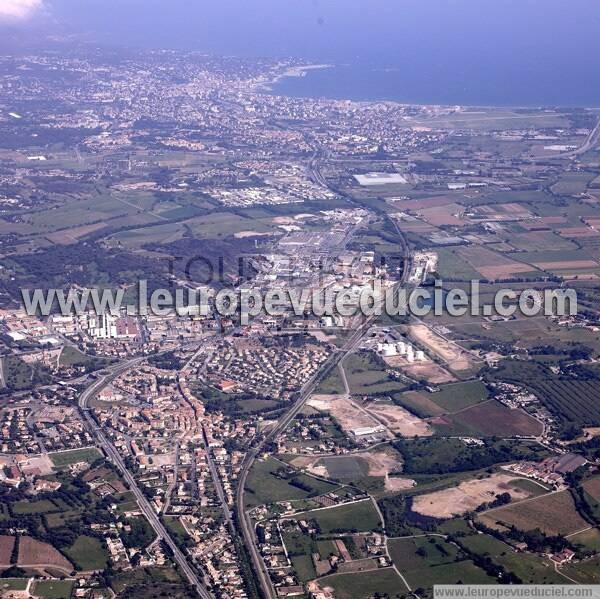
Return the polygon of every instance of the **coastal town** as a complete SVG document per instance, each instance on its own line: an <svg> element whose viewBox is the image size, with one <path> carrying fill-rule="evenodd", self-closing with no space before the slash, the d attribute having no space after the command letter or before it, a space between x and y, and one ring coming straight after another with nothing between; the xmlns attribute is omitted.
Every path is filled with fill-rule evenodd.
<svg viewBox="0 0 600 599"><path fill-rule="evenodd" d="M430 599L435 584L600 584L599 337L600 114L599 110L479 108L306 98L278 95L276 81L311 70L300 60L222 58L179 51L88 52L67 44L56 51L0 56L0 596L14 599L148 597L360 599L386 597ZM493 304L498 294L530 291L577 290L578 313L535 312L535 299L510 316ZM219 311L214 295L221 291L275 296L286 291L308 298L300 310L283 303L275 314ZM141 309L141 281L148 294L212 292L205 304L165 304L155 311ZM375 291L431 293L431 306L421 297L411 313L375 311L383 302ZM467 294L476 280L481 299L476 313L451 316L442 305L450 295ZM80 300L90 288L121 294L122 303L102 312ZM36 290L71 292L70 310L63 310L66 295L49 298L47 315L25 305ZM370 291L373 311L345 313L332 308L341 296L352 309Z"/></svg>

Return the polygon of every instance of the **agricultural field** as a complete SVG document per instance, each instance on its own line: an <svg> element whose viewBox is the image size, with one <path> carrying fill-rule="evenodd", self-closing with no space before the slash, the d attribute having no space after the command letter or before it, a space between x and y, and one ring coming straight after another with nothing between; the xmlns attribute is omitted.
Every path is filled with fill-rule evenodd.
<svg viewBox="0 0 600 599"><path fill-rule="evenodd" d="M548 368L538 363L519 361L504 361L499 370L493 373L493 379L502 380L522 385L534 392L552 413L559 417L563 423L569 423L582 426L600 426L600 405L597 399L597 380L592 377L588 380L576 379L557 376Z"/></svg>
<svg viewBox="0 0 600 599"><path fill-rule="evenodd" d="M430 393L426 391L419 393L427 399L433 402L443 410L448 413L455 413L480 403L488 398L488 392L484 384L479 380L473 380L440 386L439 390L434 393Z"/></svg>
<svg viewBox="0 0 600 599"><path fill-rule="evenodd" d="M514 526L520 530L528 531L538 528L547 535L569 535L589 527L589 523L578 513L570 493L568 490L545 495L532 499L486 511L479 515L478 519L487 526L491 528L500 528Z"/></svg>
<svg viewBox="0 0 600 599"><path fill-rule="evenodd" d="M600 476L595 477L588 480L583 483L583 487L586 493L593 498L596 502L600 503Z"/></svg>
<svg viewBox="0 0 600 599"><path fill-rule="evenodd" d="M381 529L381 520L375 508L371 499L367 499L336 507L324 508L302 513L294 517L299 520L303 519L314 521L317 525L321 534L326 534L344 532L364 532L377 531Z"/></svg>
<svg viewBox="0 0 600 599"><path fill-rule="evenodd" d="M511 409L494 400L489 400L453 414L436 417L431 422L441 434L451 436L511 437L515 436L532 437L540 435L543 431L543 424L519 409Z"/></svg>
<svg viewBox="0 0 600 599"><path fill-rule="evenodd" d="M50 545L27 536L20 537L17 565L22 568L38 568L42 569L49 568L52 570L62 571L65 575L71 573L74 569L73 565L58 551Z"/></svg>

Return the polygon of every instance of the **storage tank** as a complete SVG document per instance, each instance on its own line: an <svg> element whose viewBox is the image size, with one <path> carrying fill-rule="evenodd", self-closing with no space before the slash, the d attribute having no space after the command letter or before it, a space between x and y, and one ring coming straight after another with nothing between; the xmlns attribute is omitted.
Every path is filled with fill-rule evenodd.
<svg viewBox="0 0 600 599"><path fill-rule="evenodd" d="M397 343L397 349L399 354L403 356L405 355L407 350L405 341L404 343L402 340L401 342Z"/></svg>
<svg viewBox="0 0 600 599"><path fill-rule="evenodd" d="M425 361L425 356L424 351L420 350L418 350L415 355L417 361Z"/></svg>
<svg viewBox="0 0 600 599"><path fill-rule="evenodd" d="M397 354L397 350L395 345L393 344L385 344L383 350L383 355L387 357L396 356Z"/></svg>

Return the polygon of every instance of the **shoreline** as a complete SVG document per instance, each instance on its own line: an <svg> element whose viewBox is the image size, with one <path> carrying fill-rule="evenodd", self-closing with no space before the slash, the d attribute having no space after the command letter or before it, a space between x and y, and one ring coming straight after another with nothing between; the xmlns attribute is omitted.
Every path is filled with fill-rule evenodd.
<svg viewBox="0 0 600 599"><path fill-rule="evenodd" d="M327 63L322 63L320 64L307 64L292 66L288 66L284 71L265 81L258 84L256 89L261 89L265 91L273 92L273 86L285 78L299 78L304 77L311 71L335 68L336 65Z"/></svg>
<svg viewBox="0 0 600 599"><path fill-rule="evenodd" d="M389 98L356 99L307 94L303 95L276 92L274 88L277 83L287 78L303 78L312 71L327 69L333 69L343 65L338 65L330 63L319 63L317 64L305 64L294 66L287 66L284 71L255 85L255 90L283 96L304 99L310 99L334 101L348 101L358 104L367 105L377 103L387 103L399 106L410 107L455 108L471 110L480 109L533 110L537 111L544 110L570 109L575 110L580 109L593 112L600 111L600 106L586 105L534 104L481 104L422 102L403 101ZM398 69L394 68L389 71L395 71Z"/></svg>

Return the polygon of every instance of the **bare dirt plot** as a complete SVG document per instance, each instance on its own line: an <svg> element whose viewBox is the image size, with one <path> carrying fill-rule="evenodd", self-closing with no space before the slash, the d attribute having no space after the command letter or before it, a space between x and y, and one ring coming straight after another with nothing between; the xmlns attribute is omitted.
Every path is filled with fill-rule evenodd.
<svg viewBox="0 0 600 599"><path fill-rule="evenodd" d="M306 403L310 406L320 410L329 412L333 418L337 421L345 432L350 433L355 429L360 428L376 428L382 425L377 419L346 396L330 395L315 395ZM388 435L391 439L393 436L388 430Z"/></svg>
<svg viewBox="0 0 600 599"><path fill-rule="evenodd" d="M541 269L550 271L555 270L565 270L582 269L595 268L599 266L597 262L593 260L567 260L567 261L539 262L534 264Z"/></svg>
<svg viewBox="0 0 600 599"><path fill-rule="evenodd" d="M67 245L75 243L81 238L89 234L107 227L107 222L99 222L92 224L79 226L64 230L57 231L46 236L48 240L60 245Z"/></svg>
<svg viewBox="0 0 600 599"><path fill-rule="evenodd" d="M484 524L493 528L501 528L505 525L509 526L513 525L518 529L526 531L538 528L548 535L568 535L589 527L588 523L580 516L575 507L570 491L566 490L557 493L553 493L536 498L484 512L479 517Z"/></svg>
<svg viewBox="0 0 600 599"><path fill-rule="evenodd" d="M564 228L559 230L560 235L567 238L577 238L596 237L600 236L600 231L598 231L589 227L570 227L568 228Z"/></svg>
<svg viewBox="0 0 600 599"><path fill-rule="evenodd" d="M69 573L73 570L73 566L62 554L49 544L37 540L30 537L25 536L20 539L18 558L18 565L21 567L47 567L59 569Z"/></svg>
<svg viewBox="0 0 600 599"><path fill-rule="evenodd" d="M15 537L3 535L0 535L0 566L10 566L11 561L11 557L14 546L15 541Z"/></svg>
<svg viewBox="0 0 600 599"><path fill-rule="evenodd" d="M473 366L473 359L469 354L456 344L443 338L424 325L419 324L409 326L409 335L418 342L445 361L452 370L470 370Z"/></svg>
<svg viewBox="0 0 600 599"><path fill-rule="evenodd" d="M510 203L499 204L501 203L484 205L475 208L475 212L490 219L502 219L507 217L524 219L533 217L530 211L521 204L514 202L508 202Z"/></svg>
<svg viewBox="0 0 600 599"><path fill-rule="evenodd" d="M422 436L429 436L433 434L433 429L422 419L412 414L402 407L386 402L375 402L367 405L367 410L371 413L375 415L378 421L383 421L388 429L405 437Z"/></svg>
<svg viewBox="0 0 600 599"><path fill-rule="evenodd" d="M37 457L28 458L26 461L20 464L21 469L24 474L30 474L48 475L54 473L54 467L48 454L44 454Z"/></svg>
<svg viewBox="0 0 600 599"><path fill-rule="evenodd" d="M462 247L456 250L459 255L484 277L490 280L504 279L512 277L521 273L534 271L536 268L531 265L516 261L487 249L480 247Z"/></svg>
<svg viewBox="0 0 600 599"><path fill-rule="evenodd" d="M586 492L596 500L600 502L600 476L587 480L583 485Z"/></svg>
<svg viewBox="0 0 600 599"><path fill-rule="evenodd" d="M416 210L443 206L454 203L454 198L446 196L435 196L427 198L396 201L394 201L393 206L401 210L408 210L412 209Z"/></svg>
<svg viewBox="0 0 600 599"><path fill-rule="evenodd" d="M437 207L427 208L419 211L419 215L430 224L436 226L465 226L470 223L456 215L464 212L464 207L458 204L449 204L442 207Z"/></svg>
<svg viewBox="0 0 600 599"><path fill-rule="evenodd" d="M424 234L425 233L433 233L441 230L440 229L422 221L416 220L414 221L396 221L400 229L404 231Z"/></svg>
<svg viewBox="0 0 600 599"><path fill-rule="evenodd" d="M530 496L530 493L520 488L514 484L515 479L514 475L502 474L496 474L481 480L475 479L462 482L458 486L414 497L412 508L415 512L428 516L439 518L449 518L461 515L473 510L482 504L493 501L498 494L509 492L513 501L525 499Z"/></svg>
<svg viewBox="0 0 600 599"><path fill-rule="evenodd" d="M406 365L402 367L406 374L410 377L419 380L423 379L430 383L437 384L447 383L456 381L456 378L436 363L432 362L428 363L415 363Z"/></svg>
<svg viewBox="0 0 600 599"><path fill-rule="evenodd" d="M370 477L385 478L385 491L399 491L411 488L416 484L414 480L396 475L402 471L402 459L398 453L390 449L324 457L312 457L300 456L291 461L294 466L307 469L311 473L321 476L339 479L347 478L355 480L366 473Z"/></svg>

